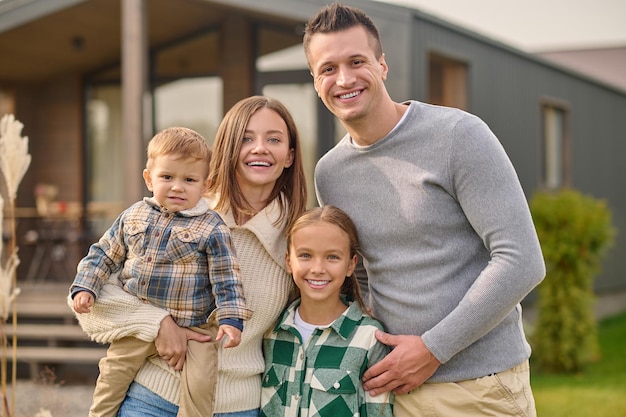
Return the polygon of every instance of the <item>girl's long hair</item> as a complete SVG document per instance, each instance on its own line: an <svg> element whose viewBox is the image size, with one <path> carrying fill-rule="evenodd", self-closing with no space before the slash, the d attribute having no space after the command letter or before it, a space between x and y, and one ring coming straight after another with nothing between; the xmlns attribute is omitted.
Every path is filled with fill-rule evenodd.
<svg viewBox="0 0 626 417"><path fill-rule="evenodd" d="M287 232L287 250L290 251L291 242L294 234L299 230L312 225L322 223L327 223L338 227L346 233L348 237L350 249L350 257L358 256L359 244L357 229L350 217L342 210L334 206L327 205L327 206L312 208L303 213L291 226ZM363 300L356 275L354 272L349 276L347 276L341 288L341 294L345 295L349 301L356 301L364 312L369 312Z"/></svg>

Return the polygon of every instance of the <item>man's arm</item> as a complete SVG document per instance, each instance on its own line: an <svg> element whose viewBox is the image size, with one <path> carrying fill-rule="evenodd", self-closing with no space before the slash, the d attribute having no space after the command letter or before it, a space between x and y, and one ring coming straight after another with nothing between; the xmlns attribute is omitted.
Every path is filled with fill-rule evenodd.
<svg viewBox="0 0 626 417"><path fill-rule="evenodd" d="M475 116L457 124L454 130L450 163L454 196L472 228L476 233L489 253L489 261L468 286L468 290L446 317L421 335L425 345L441 363L447 362L455 355L484 336L504 320L521 301L545 276L545 267L543 257L526 198L514 168L501 144L485 123Z"/></svg>

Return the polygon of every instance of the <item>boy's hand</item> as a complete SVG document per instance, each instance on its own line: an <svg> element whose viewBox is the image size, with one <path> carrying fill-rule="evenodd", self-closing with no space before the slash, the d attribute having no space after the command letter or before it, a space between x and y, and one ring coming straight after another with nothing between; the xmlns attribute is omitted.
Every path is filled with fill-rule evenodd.
<svg viewBox="0 0 626 417"><path fill-rule="evenodd" d="M90 292L86 291L81 291L76 293L73 299L73 307L75 312L80 314L85 313L89 313L91 310L91 308L94 304L94 297Z"/></svg>
<svg viewBox="0 0 626 417"><path fill-rule="evenodd" d="M234 347L238 346L241 340L241 331L234 326L226 325L220 325L216 339L218 341L223 339L225 335L228 336L228 340L224 343L223 347L226 348Z"/></svg>

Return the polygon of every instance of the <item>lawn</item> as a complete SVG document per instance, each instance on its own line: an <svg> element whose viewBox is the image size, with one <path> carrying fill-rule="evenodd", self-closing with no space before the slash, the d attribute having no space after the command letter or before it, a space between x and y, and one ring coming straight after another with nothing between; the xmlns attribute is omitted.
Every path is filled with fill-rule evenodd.
<svg viewBox="0 0 626 417"><path fill-rule="evenodd" d="M599 361L590 365L583 373L570 375L555 375L536 373L531 373L531 382L536 402L538 417L626 417L626 312L616 316L605 319L599 323L599 340L601 355Z"/></svg>

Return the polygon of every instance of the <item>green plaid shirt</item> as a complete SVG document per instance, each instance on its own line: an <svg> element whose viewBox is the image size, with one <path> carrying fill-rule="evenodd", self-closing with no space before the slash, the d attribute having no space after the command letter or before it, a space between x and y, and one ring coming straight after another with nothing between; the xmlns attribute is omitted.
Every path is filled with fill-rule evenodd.
<svg viewBox="0 0 626 417"><path fill-rule="evenodd" d="M266 365L262 383L261 417L274 417L286 416L295 417L350 417L361 416L392 417L393 394L386 393L373 397L363 390L361 378L366 369L383 358L388 352L388 347L377 341L374 336L375 330L382 329L382 325L374 319L364 314L357 303L353 303L328 328L317 328L304 346L294 322L295 311L300 302L296 300L283 314L277 325L263 342Z"/></svg>

